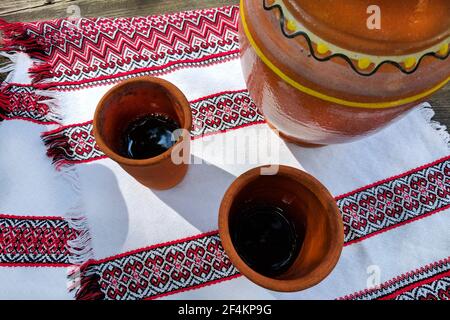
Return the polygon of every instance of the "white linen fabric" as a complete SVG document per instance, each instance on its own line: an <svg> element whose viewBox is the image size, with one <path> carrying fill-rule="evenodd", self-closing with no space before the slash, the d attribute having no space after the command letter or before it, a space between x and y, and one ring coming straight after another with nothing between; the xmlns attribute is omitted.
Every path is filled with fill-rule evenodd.
<svg viewBox="0 0 450 320"><path fill-rule="evenodd" d="M206 137L197 138L191 142L193 159L202 164L192 164L186 177L181 184L168 191L155 191L142 186L111 160L103 158L94 161L75 163L64 166L58 173L51 165L51 160L45 156L45 147L39 137L40 132L58 128L54 126L45 127L20 121L4 121L0 126L0 212L18 215L61 216L69 211L74 202L81 201L81 207L89 225L93 253L90 257L97 260L151 246L217 230L218 210L223 194L236 177L253 167L268 164L284 164L307 171L321 181L335 197L409 171L449 156L448 136L444 129L431 121L432 111L428 104L422 104L398 121L380 132L352 143L307 149L283 141L263 123L255 124ZM379 284L450 256L449 209L443 209L438 213L397 225L354 243L347 243L337 266L325 280L313 288L297 293L276 293L259 287L243 277L239 277L186 291L176 289L171 295L161 294L166 299L334 299L366 289L374 269L379 271ZM35 267L0 267L0 298L38 299L43 298L65 299L72 297L67 291L67 268ZM222 92L246 89L238 59L215 65L198 68L177 70L162 77L178 86L191 101ZM57 101L63 126L70 126L92 120L97 103L112 85L108 85L65 92L49 91L45 93ZM27 83L25 72L30 62L26 57L15 59L13 82ZM76 171L76 179L66 182L63 177L71 170ZM273 146L272 153L263 152L266 146ZM73 185L80 190L80 194L73 193ZM237 149L239 145L247 147Z"/></svg>

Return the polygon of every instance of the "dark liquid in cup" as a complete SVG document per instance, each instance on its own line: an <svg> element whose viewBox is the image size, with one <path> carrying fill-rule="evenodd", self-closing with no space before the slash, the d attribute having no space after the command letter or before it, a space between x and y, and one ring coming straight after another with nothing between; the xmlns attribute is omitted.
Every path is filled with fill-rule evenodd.
<svg viewBox="0 0 450 320"><path fill-rule="evenodd" d="M252 204L247 206L243 206L236 214L230 225L232 241L238 254L249 267L265 276L273 277L280 275L289 269L296 259L299 253L303 240L304 230L297 230L295 226L286 214L286 210L274 205L264 204Z"/></svg>
<svg viewBox="0 0 450 320"><path fill-rule="evenodd" d="M143 116L133 121L125 128L122 139L122 155L128 158L135 159L148 159L160 155L172 147L176 142L173 138L173 132L180 127L178 123L165 115L159 114L153 114L149 115Z"/></svg>

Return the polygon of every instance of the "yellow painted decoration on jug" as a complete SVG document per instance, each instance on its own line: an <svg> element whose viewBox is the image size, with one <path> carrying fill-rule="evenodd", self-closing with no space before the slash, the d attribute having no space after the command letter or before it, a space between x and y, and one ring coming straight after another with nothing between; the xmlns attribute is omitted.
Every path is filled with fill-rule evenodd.
<svg viewBox="0 0 450 320"><path fill-rule="evenodd" d="M408 69L409 69L415 66L416 65L416 61L417 61L415 57L411 57L407 58L404 62L405 67Z"/></svg>
<svg viewBox="0 0 450 320"><path fill-rule="evenodd" d="M294 32L296 31L297 27L296 22L292 20L288 20L286 26L289 31Z"/></svg>
<svg viewBox="0 0 450 320"><path fill-rule="evenodd" d="M449 43L445 44L440 48L439 53L439 54L443 56L447 55L447 54L449 50L449 44L447 44Z"/></svg>
<svg viewBox="0 0 450 320"><path fill-rule="evenodd" d="M359 59L358 63L358 67L363 70L368 68L371 64L371 60L368 58L361 58L363 59Z"/></svg>
<svg viewBox="0 0 450 320"><path fill-rule="evenodd" d="M317 52L320 54L326 54L329 50L328 46L326 44L322 43L318 43L317 48Z"/></svg>

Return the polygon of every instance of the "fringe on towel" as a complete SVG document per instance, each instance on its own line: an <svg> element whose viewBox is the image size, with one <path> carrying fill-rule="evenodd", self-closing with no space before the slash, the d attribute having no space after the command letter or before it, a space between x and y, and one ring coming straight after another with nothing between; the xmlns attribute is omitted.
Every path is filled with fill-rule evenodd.
<svg viewBox="0 0 450 320"><path fill-rule="evenodd" d="M68 166L67 159L70 158L72 151L68 142L68 137L64 134L64 130L60 129L57 129L52 131L42 133L41 137L47 149L47 156L52 159L52 162L58 171Z"/></svg>
<svg viewBox="0 0 450 320"><path fill-rule="evenodd" d="M85 218L82 202L81 189L79 183L79 177L75 167L71 166L66 166L60 170L61 177L67 181L71 186L75 201L74 205L67 211L65 215L71 228L77 231L77 238L68 242L69 248L69 252L71 253L70 262L75 265L81 265L88 260L92 258L91 238L89 232L89 228L86 217Z"/></svg>
<svg viewBox="0 0 450 320"><path fill-rule="evenodd" d="M95 277L94 266L89 264L93 256L88 223L84 213L78 175L75 167L61 162L57 167L62 177L69 182L74 193L75 202L65 215L70 227L76 230L78 237L68 242L70 255L69 262L74 266L68 274L69 279L72 283L69 288L76 291L77 298L90 299L101 299L103 295L99 286L98 279L91 281ZM11 72L14 67L14 55L7 51L18 51L27 53L31 58L41 60L34 62L29 71L33 84L52 77L52 70L49 60L49 56L43 41L39 42L37 38L27 32L26 24L19 22L9 23L4 20L0 19L0 30L2 37L0 44L0 53L12 60L11 64L0 67L0 72ZM25 94L35 95L35 107L39 104L46 106L48 111L41 120L39 114L35 120L31 115L30 120L41 122L61 120L58 110L58 101L57 93L32 89L27 87L19 88L19 92L10 91L10 85L0 87L0 115L16 115L15 105L20 97ZM51 145L56 148L49 148L48 154L57 162L65 157L59 154L70 150L63 148L68 145L66 137L56 135L43 137L45 145Z"/></svg>
<svg viewBox="0 0 450 320"><path fill-rule="evenodd" d="M25 23L19 22L12 22L10 23L0 18L0 31L2 34L2 39L0 42L0 51L18 51L26 53L32 58L39 60L35 62L32 67L30 67L29 71L33 84L52 77L51 66L49 62L49 56L44 40L38 41L37 37L29 34Z"/></svg>
<svg viewBox="0 0 450 320"><path fill-rule="evenodd" d="M91 241L90 230L86 216L84 214L84 209L78 172L76 167L66 162L66 155L70 154L70 150L67 136L64 135L64 128L61 127L49 132L44 132L41 136L47 148L47 155L51 158L62 178L66 180L72 188L73 196L75 202L65 215L67 218L70 227L77 231L77 238L68 242L69 252L71 253L69 261L73 265L69 270L67 276L69 285L68 290L76 295L78 300L79 292L83 292L82 296L87 300L98 299L102 299L103 295L100 289L98 281L99 277L95 278L95 267L89 264L93 257L93 251ZM91 280L94 276L95 280Z"/></svg>
<svg viewBox="0 0 450 320"><path fill-rule="evenodd" d="M68 243L71 256L69 260L74 266L68 270L68 279L70 284L68 288L69 292L73 293L77 300L100 300L104 298L104 295L100 289L99 278L97 271L97 266L92 263L93 253L89 228L86 217L82 215L82 207L80 202L81 198L81 192L78 174L75 167L71 165L66 165L60 169L61 174L70 184L78 201L74 207L67 214L70 226L78 231L78 237Z"/></svg>
<svg viewBox="0 0 450 320"><path fill-rule="evenodd" d="M67 275L69 292L75 293L76 296L81 289L92 293L92 289L86 287L99 286L98 281L93 281L89 280L94 274L92 269L89 265L89 261L92 261L93 253L88 222L83 209L80 184L78 173L75 167L70 165L66 165L59 170L61 177L69 183L73 191L75 202L65 215L70 227L77 232L77 237L67 243L70 254L69 261L73 266L69 268ZM87 295L86 300L93 299L102 299L102 293L98 287L95 295ZM91 277L86 276L87 273L92 273Z"/></svg>
<svg viewBox="0 0 450 320"><path fill-rule="evenodd" d="M60 125L63 118L62 115L60 105L61 107L60 98L60 93L55 91L49 90L42 90L38 89L34 92L36 96L41 98L40 103L46 105L48 109L47 118L50 121L52 121Z"/></svg>
<svg viewBox="0 0 450 320"><path fill-rule="evenodd" d="M433 120L435 113L430 104L426 103L422 106L421 110L424 117L427 122L438 134L442 139L445 144L446 144L450 152L450 135L448 131L446 126L437 121Z"/></svg>
<svg viewBox="0 0 450 320"><path fill-rule="evenodd" d="M77 231L77 238L68 242L70 255L69 262L74 265L69 269L67 276L69 292L74 293L77 300L96 300L103 299L104 295L100 289L99 278L97 271L97 267L93 262L93 252L91 242L90 230L87 219L84 214L84 208L81 200L82 198L78 174L76 166L70 164L66 161L71 152L67 137L64 133L64 128L61 127L49 132L44 132L41 136L43 141L47 148L47 154L52 160L61 177L65 179L71 186L76 201L66 214L69 226Z"/></svg>
<svg viewBox="0 0 450 320"><path fill-rule="evenodd" d="M33 83L41 83L45 80L53 77L52 68L51 64L45 61L43 62L39 62L35 61L32 66L28 70Z"/></svg>
<svg viewBox="0 0 450 320"><path fill-rule="evenodd" d="M93 252L91 241L90 230L86 216L84 214L84 207L82 201L81 187L78 172L76 166L66 162L67 155L71 155L67 136L64 135L64 126L51 131L45 132L41 136L45 145L48 149L47 154L53 161L61 177L67 181L70 185L74 196L75 202L65 215L69 223L69 226L77 231L77 235L76 239L69 241L68 244L70 255L69 262L74 265L69 269L67 276L69 285L68 290L74 294L78 300L79 296L86 300L103 299L103 294L100 289L99 282L99 278L96 274L96 266L92 264Z"/></svg>

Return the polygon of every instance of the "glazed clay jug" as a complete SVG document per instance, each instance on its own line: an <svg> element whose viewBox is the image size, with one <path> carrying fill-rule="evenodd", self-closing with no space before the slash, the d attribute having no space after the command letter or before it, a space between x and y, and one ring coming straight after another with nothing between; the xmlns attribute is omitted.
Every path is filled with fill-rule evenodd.
<svg viewBox="0 0 450 320"><path fill-rule="evenodd" d="M242 66L249 91L256 104L260 107L269 125L278 129L281 135L287 139L306 146L322 145L347 142L374 132L386 126L444 86L450 79L449 45L450 41L450 0L352 0L344 1L322 0L241 0L240 34Z"/></svg>

